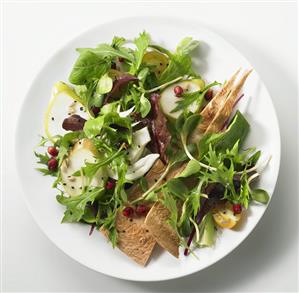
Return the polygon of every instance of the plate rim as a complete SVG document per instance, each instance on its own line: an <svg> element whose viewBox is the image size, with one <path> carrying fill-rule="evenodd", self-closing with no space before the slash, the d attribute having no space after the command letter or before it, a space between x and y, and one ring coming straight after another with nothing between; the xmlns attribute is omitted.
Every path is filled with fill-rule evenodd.
<svg viewBox="0 0 299 293"><path fill-rule="evenodd" d="M112 277L124 280L144 282L166 281L185 277L199 272L208 268L221 260L231 253L245 241L253 232L259 224L268 208L271 202L277 186L277 181L280 173L281 157L281 132L276 110L273 103L269 90L257 71L252 65L248 58L231 43L215 31L199 21L195 20L189 20L183 17L166 16L168 17L147 15L145 16L133 16L117 18L95 25L85 29L74 37L69 39L56 50L48 56L45 63L43 63L37 71L29 86L23 99L18 115L15 132L15 141L14 152L16 160L15 159L15 164L18 176L18 180L21 184L22 188L22 196L29 211L35 222L42 232L59 250L72 259L91 270ZM51 63L52 59L67 47L80 38L91 31L99 29L110 24L121 23L128 21L133 22L144 21L147 20L154 20L173 23L174 22L178 22L190 25L199 26L201 31L205 31L212 36L229 46L232 50L240 55L254 70L258 78L261 82L266 92L270 98L269 100L271 104L274 113L275 123L277 127L277 138L278 142L277 149L278 157L276 158L277 162L277 167L275 181L273 185L273 190L268 203L263 210L259 219L255 226L251 229L243 239L219 257L202 268L193 270L186 272L178 272L170 276L155 278L147 278L141 277L135 278L127 276L121 276L103 271L101 271L78 259L73 257L71 254L57 244L54 239L48 235L39 222L26 196L25 185L22 179L21 167L18 158L20 154L18 147L20 144L20 135L19 135L22 123L21 118L21 114L24 109L30 93L43 70Z"/></svg>

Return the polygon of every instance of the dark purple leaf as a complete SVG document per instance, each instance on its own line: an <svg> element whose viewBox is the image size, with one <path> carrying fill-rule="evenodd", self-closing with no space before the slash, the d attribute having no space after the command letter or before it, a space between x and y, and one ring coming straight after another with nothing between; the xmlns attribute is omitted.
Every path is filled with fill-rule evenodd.
<svg viewBox="0 0 299 293"><path fill-rule="evenodd" d="M91 110L95 117L97 117L100 112L101 108L96 106L92 106L91 109Z"/></svg>
<svg viewBox="0 0 299 293"><path fill-rule="evenodd" d="M76 131L83 130L84 125L86 121L85 119L80 116L75 114L76 115L71 115L71 116L63 120L62 128L68 131Z"/></svg>
<svg viewBox="0 0 299 293"><path fill-rule="evenodd" d="M243 98L244 94L242 94L235 102L233 106L234 108L236 106L239 101Z"/></svg>
<svg viewBox="0 0 299 293"><path fill-rule="evenodd" d="M201 202L201 205L199 210L197 214L196 220L196 224L199 225L204 217L210 209L210 205L208 203L208 199L204 198L203 198ZM187 242L187 248L185 248L184 253L184 254L186 257L189 253L189 248L191 244L194 237L196 231L194 226L193 228Z"/></svg>
<svg viewBox="0 0 299 293"><path fill-rule="evenodd" d="M123 75L118 77L114 80L112 90L107 94L105 102L107 103L110 97L111 98L120 98L122 93L122 90L127 86L129 82L134 82L138 81L138 78L132 75L128 74L123 74Z"/></svg>
<svg viewBox="0 0 299 293"><path fill-rule="evenodd" d="M95 227L95 223L94 222L91 226L89 233L89 236L91 236L93 232Z"/></svg>
<svg viewBox="0 0 299 293"><path fill-rule="evenodd" d="M155 145L161 157L161 159L164 163L168 163L168 159L166 155L166 150L170 142L171 136L167 128L167 120L164 115L160 109L159 103L160 95L155 93L156 94L152 94L150 99L152 104L151 115L152 121L150 129L150 133L152 132L153 141L154 141L153 145Z"/></svg>

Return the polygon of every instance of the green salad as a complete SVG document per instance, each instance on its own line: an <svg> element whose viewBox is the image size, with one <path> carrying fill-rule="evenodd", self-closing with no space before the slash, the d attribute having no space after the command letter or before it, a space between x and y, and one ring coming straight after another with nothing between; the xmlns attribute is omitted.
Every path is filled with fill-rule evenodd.
<svg viewBox="0 0 299 293"><path fill-rule="evenodd" d="M192 52L200 49L200 42L188 36L179 42L175 50L171 51L154 43L147 32L143 32L132 41L121 37L114 37L111 43L102 43L93 48L77 48L78 56L70 73L68 83L60 81L54 85L52 95L44 117L44 133L35 154L41 167L37 168L42 174L54 177L53 188L58 189L56 199L64 211L62 223L81 223L90 227L90 233L96 228L115 246L141 265L146 265L157 244L175 256L179 257L179 247L183 247L185 256L197 249L215 244L218 229L235 229L253 200L265 204L270 200L266 191L252 186L264 167L259 162L261 152L254 147L244 149L243 145L251 127L247 119L235 106L243 96L242 88L252 70L238 70L224 81L209 82L192 67Z"/></svg>

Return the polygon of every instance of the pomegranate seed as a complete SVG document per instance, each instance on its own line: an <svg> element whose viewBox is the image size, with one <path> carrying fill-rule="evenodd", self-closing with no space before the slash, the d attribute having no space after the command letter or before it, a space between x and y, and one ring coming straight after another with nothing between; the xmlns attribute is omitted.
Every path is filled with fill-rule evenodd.
<svg viewBox="0 0 299 293"><path fill-rule="evenodd" d="M106 185L106 189L109 190L113 189L115 185L115 182L113 181L107 181Z"/></svg>
<svg viewBox="0 0 299 293"><path fill-rule="evenodd" d="M233 204L233 209L232 207L234 214L240 214L242 212L242 208L241 204Z"/></svg>
<svg viewBox="0 0 299 293"><path fill-rule="evenodd" d="M126 207L125 209L124 207L123 214L125 217L131 217L133 215L134 211L132 207Z"/></svg>
<svg viewBox="0 0 299 293"><path fill-rule="evenodd" d="M145 204L141 204L137 206L135 210L136 214L140 216L142 216L146 214L147 214L148 210L147 206L143 205Z"/></svg>
<svg viewBox="0 0 299 293"><path fill-rule="evenodd" d="M183 93L184 91L182 87L180 86L176 86L174 89L174 94L175 92L176 97L180 97Z"/></svg>
<svg viewBox="0 0 299 293"><path fill-rule="evenodd" d="M91 110L95 117L97 117L100 111L100 107L93 106L92 105Z"/></svg>
<svg viewBox="0 0 299 293"><path fill-rule="evenodd" d="M210 101L213 97L213 90L209 89L205 94L204 97L206 101Z"/></svg>
<svg viewBox="0 0 299 293"><path fill-rule="evenodd" d="M54 157L56 157L58 154L58 149L57 151L56 147L52 146L49 146L47 150L50 155Z"/></svg>
<svg viewBox="0 0 299 293"><path fill-rule="evenodd" d="M55 158L51 158L50 160L49 158L48 164L48 168L50 171L54 171L56 170L58 166L58 162Z"/></svg>

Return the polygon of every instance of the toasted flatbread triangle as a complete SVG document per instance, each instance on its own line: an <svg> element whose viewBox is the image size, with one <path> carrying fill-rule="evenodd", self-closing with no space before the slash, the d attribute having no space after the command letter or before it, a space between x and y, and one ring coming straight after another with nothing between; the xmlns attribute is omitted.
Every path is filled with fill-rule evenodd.
<svg viewBox="0 0 299 293"><path fill-rule="evenodd" d="M124 216L119 212L116 219L116 227L118 231L118 240L117 247L128 256L140 265L145 266L147 262L148 262L153 251L156 243L155 237L145 223L145 217L138 217L130 219ZM179 244L175 236L176 234L172 227L165 223L164 219L167 214L166 220L169 216L169 212L162 204L158 214L155 214L156 208L151 208L150 212L155 218L152 220L154 228L158 227L159 223L163 223L167 230L169 244L165 241L162 240L160 245L178 258L178 246ZM167 168L161 160L157 160L145 177L150 188L158 180ZM129 191L128 197L131 201L141 196L143 192L139 186L140 185L134 185ZM174 177L183 170L183 166L178 166L170 171L167 177L168 180ZM101 231L106 237L108 236L107 231L102 229ZM158 233L156 236L160 239Z"/></svg>
<svg viewBox="0 0 299 293"><path fill-rule="evenodd" d="M215 133L221 131L222 128L225 123L230 116L233 110L236 100L237 102L238 96L246 80L252 71L253 70L247 70L242 76L238 82L232 89L229 95L225 101L224 105L220 108L210 124L206 130L205 133Z"/></svg>
<svg viewBox="0 0 299 293"><path fill-rule="evenodd" d="M156 242L155 240L144 223L145 217L141 217L130 219L125 217L119 212L117 216L116 223L116 227L119 232L118 235L118 242L117 247L123 252L139 264L144 266L148 262L151 255L155 246ZM158 180L165 170L166 167L162 161L158 159L148 173L146 174L145 178L147 181L149 188ZM128 197L130 201L131 201L141 196L143 192L139 185L134 185L128 192ZM106 235L107 237L107 232L102 231Z"/></svg>
<svg viewBox="0 0 299 293"><path fill-rule="evenodd" d="M179 238L176 232L167 222L170 214L167 208L164 207L160 202L156 202L149 212L145 220L145 224L148 229L155 239L159 245L165 249L174 256L178 258L179 256Z"/></svg>
<svg viewBox="0 0 299 293"><path fill-rule="evenodd" d="M132 218L132 219L123 216L121 212L118 212L116 219L116 226L118 233L118 240L117 247L124 253L140 265L145 266L149 260L152 253L154 249L156 242L154 238L144 224L145 217ZM107 231L102 229L101 231L107 238L108 234Z"/></svg>
<svg viewBox="0 0 299 293"><path fill-rule="evenodd" d="M206 106L201 112L200 114L202 118L202 122L200 123L199 128L200 132L205 132L208 127L216 115L218 111L222 108L229 94L240 71L240 69L238 69L230 79L224 84L222 88Z"/></svg>

